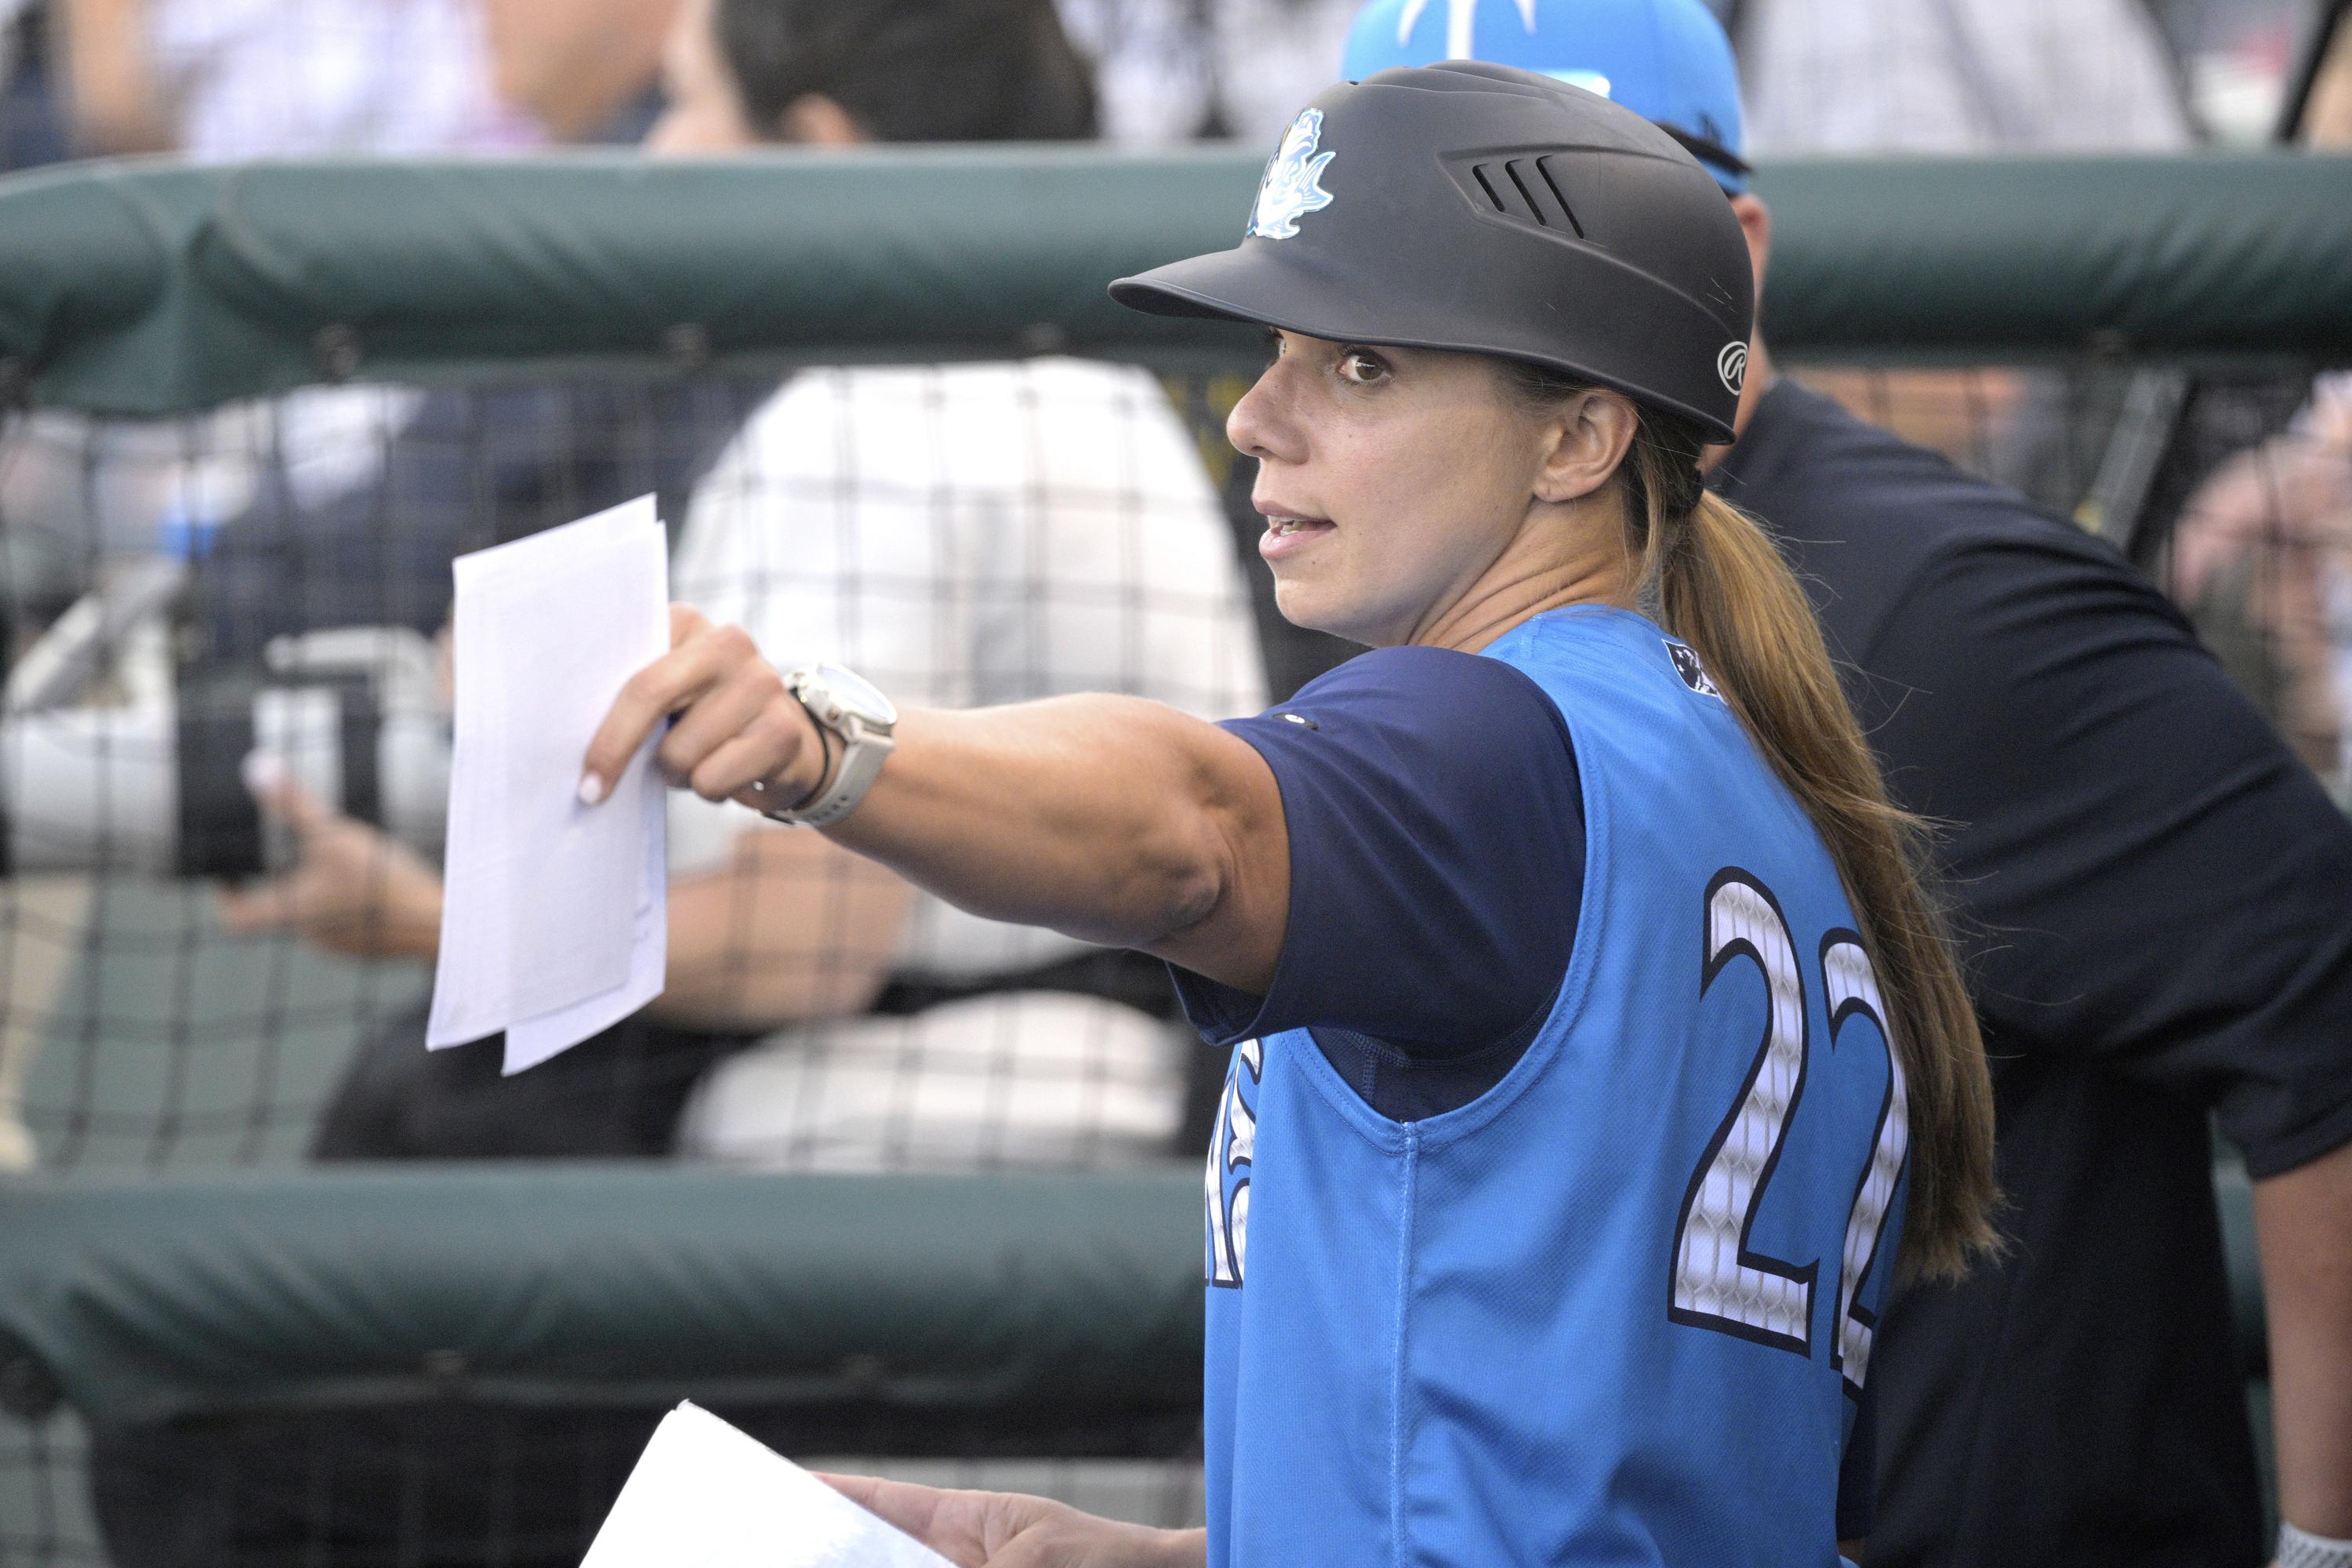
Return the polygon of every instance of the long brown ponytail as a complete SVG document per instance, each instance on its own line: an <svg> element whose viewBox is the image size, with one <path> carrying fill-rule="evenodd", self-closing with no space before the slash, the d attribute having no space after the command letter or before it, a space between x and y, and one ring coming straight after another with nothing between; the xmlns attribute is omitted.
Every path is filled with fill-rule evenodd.
<svg viewBox="0 0 2352 1568"><path fill-rule="evenodd" d="M1696 461L1701 447L1694 426L1646 406L1631 452L1622 468L1628 551L1638 563L1638 604L1667 630L1692 646L1780 780L1794 794L1827 845L1872 955L1890 1034L1906 1081L1913 1170L1901 1267L1906 1274L1950 1279L1999 1246L1990 1217L1997 1205L1990 1081L1977 1023L1938 912L1922 887L1927 833L1918 819L1895 806L1841 688L1809 601L1771 541L1750 518L1704 489ZM1538 405L1581 388L1545 370L1513 364L1518 392Z"/></svg>

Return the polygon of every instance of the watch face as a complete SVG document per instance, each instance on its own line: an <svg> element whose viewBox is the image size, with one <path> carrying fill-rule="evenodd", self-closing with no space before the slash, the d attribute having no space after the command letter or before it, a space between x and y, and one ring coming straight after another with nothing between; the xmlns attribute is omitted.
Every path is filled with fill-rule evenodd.
<svg viewBox="0 0 2352 1568"><path fill-rule="evenodd" d="M881 726L894 726L898 717L895 705L878 689L860 676L838 665L824 663L815 667L815 672L842 708L867 723Z"/></svg>

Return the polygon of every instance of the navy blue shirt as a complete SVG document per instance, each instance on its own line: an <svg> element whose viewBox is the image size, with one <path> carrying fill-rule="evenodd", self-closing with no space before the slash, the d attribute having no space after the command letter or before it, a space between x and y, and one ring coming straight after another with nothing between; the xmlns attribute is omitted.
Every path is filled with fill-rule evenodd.
<svg viewBox="0 0 2352 1568"><path fill-rule="evenodd" d="M1283 707L1225 724L1265 757L1282 794L1290 842L1290 906L1284 950L1267 994L1260 999L1178 970L1178 986L1195 1026L1216 1044L1311 1026L1320 1048L1373 1108L1398 1121L1429 1116L1467 1102L1507 1072L1545 1016L1573 947L1585 858L1580 784L1568 730L1551 700L1525 673L1492 658L1423 647L1369 651L1306 685Z"/></svg>
<svg viewBox="0 0 2352 1568"><path fill-rule="evenodd" d="M2210 1172L2209 1117L2241 1146L2256 1177L2288 1169L2352 1141L2352 827L2201 647L2178 611L2101 541L1785 382L1768 392L1716 484L1772 530L1811 594L1896 802L1936 820L1992 1067L2009 1254L1960 1286L1915 1289L1892 1303L1873 1364L1881 1460L1873 1568L1962 1564L2244 1568L2263 1561L2255 1477Z"/></svg>

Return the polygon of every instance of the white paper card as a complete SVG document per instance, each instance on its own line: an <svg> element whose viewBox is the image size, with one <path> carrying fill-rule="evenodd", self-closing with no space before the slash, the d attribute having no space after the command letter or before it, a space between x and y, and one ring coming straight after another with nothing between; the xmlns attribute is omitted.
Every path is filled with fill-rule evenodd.
<svg viewBox="0 0 2352 1568"><path fill-rule="evenodd" d="M806 1471L716 1416L687 1402L663 1418L585 1557L583 1568L952 1568L948 1560L852 1502Z"/></svg>
<svg viewBox="0 0 2352 1568"><path fill-rule="evenodd" d="M427 1045L441 1049L505 1030L507 1073L535 1065L639 1009L662 991L667 940L665 792L647 742L600 806L583 806L576 795L587 743L627 678L668 649L667 546L649 496L563 527L457 558L453 620L455 714L441 937Z"/></svg>

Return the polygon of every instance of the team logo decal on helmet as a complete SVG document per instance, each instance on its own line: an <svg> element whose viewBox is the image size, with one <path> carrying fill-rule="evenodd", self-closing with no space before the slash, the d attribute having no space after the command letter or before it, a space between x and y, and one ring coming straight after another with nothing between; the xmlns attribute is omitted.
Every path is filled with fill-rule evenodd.
<svg viewBox="0 0 2352 1568"><path fill-rule="evenodd" d="M1718 355L1717 366L1722 384L1735 395L1740 395L1748 354L1748 345L1741 342L1734 342L1725 345Z"/></svg>
<svg viewBox="0 0 2352 1568"><path fill-rule="evenodd" d="M1318 108L1303 110L1286 132L1282 143L1264 175L1246 236L1280 240L1297 236L1298 217L1328 206L1333 198L1318 183L1336 153L1318 151L1324 113Z"/></svg>

